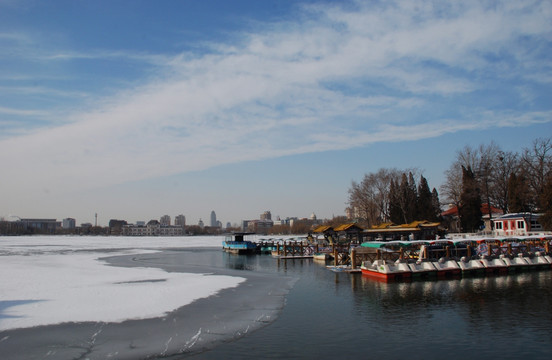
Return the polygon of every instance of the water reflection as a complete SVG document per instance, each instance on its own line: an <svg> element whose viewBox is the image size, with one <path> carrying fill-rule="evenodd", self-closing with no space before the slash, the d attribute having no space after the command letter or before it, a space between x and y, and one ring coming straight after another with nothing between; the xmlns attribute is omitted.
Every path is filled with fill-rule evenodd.
<svg viewBox="0 0 552 360"><path fill-rule="evenodd" d="M489 331L496 335L510 336L517 335L521 329L536 331L545 330L552 320L551 306L552 302L551 272L544 271L485 277L448 280L420 281L389 283L379 282L363 276L358 276L351 279L354 301L357 313L374 321L384 321L388 327L393 328L406 321L411 327L420 321L430 318L442 318L447 320L442 327L460 327L465 329L467 333L479 334L483 331Z"/></svg>
<svg viewBox="0 0 552 360"><path fill-rule="evenodd" d="M253 268L257 271L279 272L299 279L287 297L286 305L277 320L269 326L240 339L197 357L203 359L314 358L325 359L366 358L451 359L474 357L478 359L516 359L520 358L549 359L549 340L552 336L552 271L539 271L498 276L388 283L378 282L358 274L334 273L321 264L308 260L279 260L266 255L255 258L243 257L227 260L226 265Z"/></svg>

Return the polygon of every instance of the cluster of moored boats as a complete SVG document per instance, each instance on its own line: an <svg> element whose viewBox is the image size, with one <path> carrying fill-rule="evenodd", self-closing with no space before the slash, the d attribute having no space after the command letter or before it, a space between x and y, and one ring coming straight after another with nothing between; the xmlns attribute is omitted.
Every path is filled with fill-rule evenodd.
<svg viewBox="0 0 552 360"><path fill-rule="evenodd" d="M395 241L381 242L375 241L362 243L360 248L365 248L363 252L370 258L363 261L360 267L362 274L376 278L389 280L396 279L405 279L422 276L426 277L433 276L441 277L469 275L489 273L501 273L524 270L537 269L552 269L552 257L550 253L550 245L552 241L552 236L528 237L513 238L492 238L421 241Z"/></svg>

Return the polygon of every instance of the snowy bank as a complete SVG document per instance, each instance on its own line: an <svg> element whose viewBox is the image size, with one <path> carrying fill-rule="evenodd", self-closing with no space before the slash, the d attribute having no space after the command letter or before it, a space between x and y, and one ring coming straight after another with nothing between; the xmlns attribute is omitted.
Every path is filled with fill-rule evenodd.
<svg viewBox="0 0 552 360"><path fill-rule="evenodd" d="M119 322L130 319L141 319L159 317L195 300L213 295L223 289L235 287L246 279L232 276L168 272L155 268L127 268L108 266L98 258L109 256L139 254L167 248L208 247L221 247L222 237L131 238L127 237L104 237L38 236L34 237L0 237L0 272L2 276L0 287L0 331L4 330L70 322Z"/></svg>

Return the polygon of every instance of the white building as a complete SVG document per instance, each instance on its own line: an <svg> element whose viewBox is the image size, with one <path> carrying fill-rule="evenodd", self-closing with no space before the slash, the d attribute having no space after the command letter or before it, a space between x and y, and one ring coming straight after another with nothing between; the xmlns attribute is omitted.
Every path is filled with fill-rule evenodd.
<svg viewBox="0 0 552 360"><path fill-rule="evenodd" d="M493 220L494 226L494 232L495 236L520 236L527 235L534 232L541 232L544 230L538 220L541 214L525 213L513 213L503 215Z"/></svg>

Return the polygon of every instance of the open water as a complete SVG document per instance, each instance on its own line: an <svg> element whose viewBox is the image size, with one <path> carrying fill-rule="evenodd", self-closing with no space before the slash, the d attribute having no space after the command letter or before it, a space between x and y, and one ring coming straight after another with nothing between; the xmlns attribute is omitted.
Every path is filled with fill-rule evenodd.
<svg viewBox="0 0 552 360"><path fill-rule="evenodd" d="M294 277L298 279L286 298L286 305L274 322L239 339L218 346L212 350L191 356L195 359L432 359L550 359L552 354L552 270L522 272L513 274L441 280L383 283L359 274L333 273L314 260L278 260L267 255L239 256L222 253L220 256L224 266L246 272L268 271Z"/></svg>

